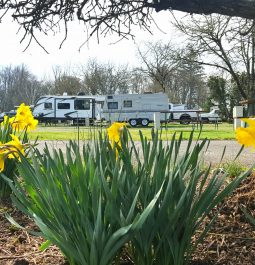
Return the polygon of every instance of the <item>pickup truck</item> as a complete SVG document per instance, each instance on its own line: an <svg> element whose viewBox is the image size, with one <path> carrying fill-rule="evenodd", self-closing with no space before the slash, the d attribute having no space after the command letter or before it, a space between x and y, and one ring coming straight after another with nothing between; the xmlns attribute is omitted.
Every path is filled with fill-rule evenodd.
<svg viewBox="0 0 255 265"><path fill-rule="evenodd" d="M197 112L198 114L198 110L196 110L188 109L187 105L183 104L177 104L169 103L169 111L172 111L169 116L169 121L179 121L181 125L182 124L188 124L192 121L198 120L197 119L198 117Z"/></svg>
<svg viewBox="0 0 255 265"><path fill-rule="evenodd" d="M205 123L211 123L220 122L222 121L219 115L219 111L218 109L214 109L208 113L201 113L200 116L201 121Z"/></svg>

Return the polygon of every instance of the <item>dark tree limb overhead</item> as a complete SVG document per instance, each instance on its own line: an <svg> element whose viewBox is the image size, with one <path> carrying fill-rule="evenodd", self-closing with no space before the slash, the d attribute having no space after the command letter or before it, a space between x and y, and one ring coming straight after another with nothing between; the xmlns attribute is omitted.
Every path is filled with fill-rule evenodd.
<svg viewBox="0 0 255 265"><path fill-rule="evenodd" d="M250 19L255 19L255 0L163 0L159 0L157 4L154 4L156 12L158 12L162 10L166 10L170 9L175 10L191 13L202 14L211 14L216 13L229 16L235 16Z"/></svg>
<svg viewBox="0 0 255 265"><path fill-rule="evenodd" d="M217 13L232 16L238 16L244 18L251 19L255 19L255 0L137 0L133 1L129 0L25 0L21 1L13 0L0 0L0 23L6 14L10 14L13 18L24 30L24 36L22 40L28 39L28 47L32 39L40 44L37 38L38 31L47 34L51 31L54 33L60 30L61 26L64 27L64 40L66 39L68 31L68 22L75 20L79 20L85 24L85 28L89 30L88 37L96 34L102 36L112 33L116 33L123 38L132 35L131 30L133 24L145 29L150 30L150 25L153 20L152 11L173 10L177 10L190 13L205 14Z"/></svg>

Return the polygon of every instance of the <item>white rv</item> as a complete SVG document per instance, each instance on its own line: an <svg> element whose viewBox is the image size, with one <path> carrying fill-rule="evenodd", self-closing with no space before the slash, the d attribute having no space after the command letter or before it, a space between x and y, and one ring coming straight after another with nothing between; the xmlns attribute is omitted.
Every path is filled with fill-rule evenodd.
<svg viewBox="0 0 255 265"><path fill-rule="evenodd" d="M46 122L63 122L67 120L75 122L84 123L86 118L91 120L95 120L98 115L100 114L101 110L105 97L103 96L87 96L83 95L79 96L74 96L66 95L60 96L50 95L46 95L41 97L36 101L34 105L33 114L39 121Z"/></svg>
<svg viewBox="0 0 255 265"><path fill-rule="evenodd" d="M161 121L167 121L168 103L168 98L166 94L162 93L147 93L145 94L123 94L109 95L105 97L101 118L107 121L112 122L118 121L121 122L129 122L132 127L138 126L136 125L148 126L148 124L154 120L154 113L156 112L161 113L160 116Z"/></svg>

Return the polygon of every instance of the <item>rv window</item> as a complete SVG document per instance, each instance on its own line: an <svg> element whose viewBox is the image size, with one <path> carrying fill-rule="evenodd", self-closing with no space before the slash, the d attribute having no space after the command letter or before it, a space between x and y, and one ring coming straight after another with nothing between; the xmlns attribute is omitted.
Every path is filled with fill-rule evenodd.
<svg viewBox="0 0 255 265"><path fill-rule="evenodd" d="M47 102L45 103L44 104L44 109L52 109L52 103Z"/></svg>
<svg viewBox="0 0 255 265"><path fill-rule="evenodd" d="M118 109L118 102L108 102L108 109Z"/></svg>
<svg viewBox="0 0 255 265"><path fill-rule="evenodd" d="M171 105L169 105L169 109L171 109Z"/></svg>
<svg viewBox="0 0 255 265"><path fill-rule="evenodd" d="M77 110L89 110L90 108L90 100L88 99L78 99L74 101L74 109Z"/></svg>
<svg viewBox="0 0 255 265"><path fill-rule="evenodd" d="M70 109L70 103L58 103L57 105L58 109Z"/></svg>
<svg viewBox="0 0 255 265"><path fill-rule="evenodd" d="M107 96L108 99L113 99L113 96Z"/></svg>
<svg viewBox="0 0 255 265"><path fill-rule="evenodd" d="M128 107L126 108L132 107L132 101L130 100L124 100L123 103L123 107Z"/></svg>

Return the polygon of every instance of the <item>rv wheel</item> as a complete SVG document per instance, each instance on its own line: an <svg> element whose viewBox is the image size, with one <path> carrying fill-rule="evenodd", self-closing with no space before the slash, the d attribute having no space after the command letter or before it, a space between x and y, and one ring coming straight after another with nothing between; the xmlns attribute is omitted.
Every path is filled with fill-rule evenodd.
<svg viewBox="0 0 255 265"><path fill-rule="evenodd" d="M129 120L129 122L132 127L136 127L137 125L137 120L136 119L133 119Z"/></svg>
<svg viewBox="0 0 255 265"><path fill-rule="evenodd" d="M142 126L147 127L149 123L149 120L147 119L142 119L141 122Z"/></svg>

